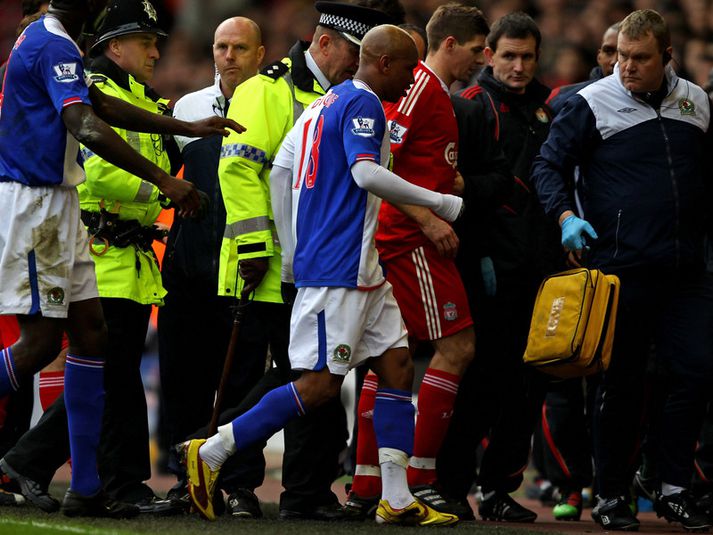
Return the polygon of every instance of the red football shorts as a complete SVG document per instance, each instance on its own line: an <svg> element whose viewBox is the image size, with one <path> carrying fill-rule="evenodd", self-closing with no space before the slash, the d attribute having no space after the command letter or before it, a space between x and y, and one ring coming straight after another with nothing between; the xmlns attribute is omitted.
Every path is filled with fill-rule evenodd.
<svg viewBox="0 0 713 535"><path fill-rule="evenodd" d="M422 341L439 339L457 333L473 324L465 291L460 275L453 260L440 256L434 246L429 243L409 252L402 254L383 262L387 279L393 287L393 292L400 309L410 337Z"/></svg>

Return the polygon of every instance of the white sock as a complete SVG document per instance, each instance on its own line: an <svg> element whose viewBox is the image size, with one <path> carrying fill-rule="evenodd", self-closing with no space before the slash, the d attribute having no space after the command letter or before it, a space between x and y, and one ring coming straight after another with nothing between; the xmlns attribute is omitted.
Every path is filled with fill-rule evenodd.
<svg viewBox="0 0 713 535"><path fill-rule="evenodd" d="M687 489L683 487L674 485L662 482L661 491L663 496L668 496L672 495L677 494Z"/></svg>
<svg viewBox="0 0 713 535"><path fill-rule="evenodd" d="M379 456L379 463L381 468L382 488L382 499L386 500L393 509L400 509L406 507L415 501L415 500L408 487L406 472L408 464L408 457L405 452L390 448L379 448L378 452Z"/></svg>
<svg viewBox="0 0 713 535"><path fill-rule="evenodd" d="M236 450L236 446L232 430L232 424L226 424L218 428L218 433L210 437L199 449L199 453L204 462L209 466L211 470L218 470L222 465Z"/></svg>

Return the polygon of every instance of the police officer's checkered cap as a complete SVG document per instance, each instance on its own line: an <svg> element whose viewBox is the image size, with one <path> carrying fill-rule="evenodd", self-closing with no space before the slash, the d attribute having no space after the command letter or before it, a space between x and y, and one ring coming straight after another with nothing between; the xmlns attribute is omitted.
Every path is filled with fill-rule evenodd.
<svg viewBox="0 0 713 535"><path fill-rule="evenodd" d="M361 39L374 26L344 17L330 14L322 14L319 20L319 24L340 31L347 33Z"/></svg>
<svg viewBox="0 0 713 535"><path fill-rule="evenodd" d="M360 44L361 40L368 31L377 25L394 23L390 16L383 12L378 10L347 3L321 0L315 3L315 7L321 14L318 24L325 27L338 31L351 41Z"/></svg>

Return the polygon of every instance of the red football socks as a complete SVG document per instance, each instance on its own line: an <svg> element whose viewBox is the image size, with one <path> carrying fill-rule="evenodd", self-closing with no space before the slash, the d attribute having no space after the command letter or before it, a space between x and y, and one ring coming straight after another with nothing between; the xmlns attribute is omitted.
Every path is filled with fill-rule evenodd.
<svg viewBox="0 0 713 535"><path fill-rule="evenodd" d="M378 377L372 373L365 377L359 400L357 416L358 426L356 461L356 467L351 490L357 495L363 497L381 496L381 481L377 443L373 425L373 416L376 392L378 384Z"/></svg>
<svg viewBox="0 0 713 535"><path fill-rule="evenodd" d="M460 376L432 368L428 368L419 391L418 400L418 413L416 422L415 437L413 455L409 461L408 474L408 482L411 487L422 485L433 484L436 479L436 458L445 437L451 418L460 380Z"/></svg>

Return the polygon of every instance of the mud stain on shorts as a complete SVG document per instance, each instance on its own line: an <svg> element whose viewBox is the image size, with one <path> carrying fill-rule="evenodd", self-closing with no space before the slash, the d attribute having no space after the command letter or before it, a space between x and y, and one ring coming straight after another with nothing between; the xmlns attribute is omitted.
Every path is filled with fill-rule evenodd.
<svg viewBox="0 0 713 535"><path fill-rule="evenodd" d="M33 242L35 249L35 254L38 270L42 271L41 275L54 276L69 279L69 266L65 257L62 253L62 244L60 240L59 231L60 215L54 215L45 220L37 227L33 231Z"/></svg>

